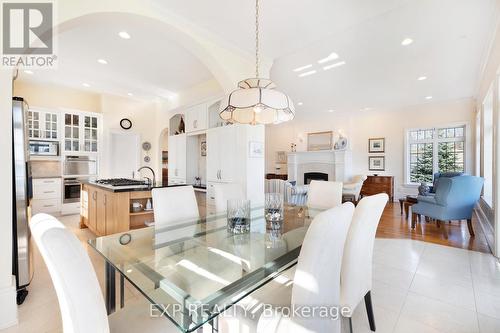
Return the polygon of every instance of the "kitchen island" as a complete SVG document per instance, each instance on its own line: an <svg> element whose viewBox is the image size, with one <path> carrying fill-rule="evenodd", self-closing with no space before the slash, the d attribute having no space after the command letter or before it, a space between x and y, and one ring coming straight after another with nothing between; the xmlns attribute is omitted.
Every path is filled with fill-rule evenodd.
<svg viewBox="0 0 500 333"><path fill-rule="evenodd" d="M108 235L145 227L150 223L154 223L154 217L153 210L145 210L148 199L152 201L152 196L151 192L153 188L164 187L168 187L161 184L155 184L155 186L143 186L132 188L114 188L90 182L81 183L81 201L80 228L89 228L92 232L98 236ZM137 202L142 208L137 211L132 211L132 205ZM205 195L201 192L197 194L198 202L200 202L199 194Z"/></svg>

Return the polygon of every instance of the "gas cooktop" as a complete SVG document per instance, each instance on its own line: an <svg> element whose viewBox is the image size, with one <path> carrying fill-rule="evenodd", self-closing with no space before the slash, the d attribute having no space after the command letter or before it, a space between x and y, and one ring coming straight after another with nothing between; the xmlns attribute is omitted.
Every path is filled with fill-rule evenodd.
<svg viewBox="0 0 500 333"><path fill-rule="evenodd" d="M112 187L122 187L139 186L143 187L148 185L145 181L123 178L113 178L109 179L100 179L95 181L95 183L100 185Z"/></svg>

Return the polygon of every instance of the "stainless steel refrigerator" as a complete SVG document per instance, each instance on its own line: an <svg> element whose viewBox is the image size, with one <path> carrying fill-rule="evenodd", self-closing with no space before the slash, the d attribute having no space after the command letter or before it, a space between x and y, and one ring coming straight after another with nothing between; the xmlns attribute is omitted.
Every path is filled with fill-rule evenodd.
<svg viewBox="0 0 500 333"><path fill-rule="evenodd" d="M28 224L29 218L29 206L32 195L32 185L31 170L29 160L28 139L27 134L25 101L19 97L13 97L13 104L12 116L13 124L13 137L12 141L13 155L13 258L13 273L16 277L17 291L17 303L21 305L28 293L27 288L30 283L33 274L32 265L32 257L30 241L30 232Z"/></svg>

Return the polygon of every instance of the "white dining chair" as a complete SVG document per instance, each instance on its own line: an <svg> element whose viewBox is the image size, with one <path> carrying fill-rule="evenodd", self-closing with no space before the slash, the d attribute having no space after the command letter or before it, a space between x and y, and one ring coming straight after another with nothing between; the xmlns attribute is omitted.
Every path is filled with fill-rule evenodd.
<svg viewBox="0 0 500 333"><path fill-rule="evenodd" d="M132 302L108 317L106 311L104 300L95 272L87 253L78 238L54 217L46 214L37 214L31 219L30 224L31 233L47 267L55 288L60 308L64 333L84 333L93 332L100 333L115 332L119 333L134 332L163 332L172 333L177 332L176 327L166 318L154 318L150 316L150 302Z"/></svg>
<svg viewBox="0 0 500 333"><path fill-rule="evenodd" d="M152 191L153 206L154 212L155 227L159 228L185 221L191 221L199 219L199 213L198 206L193 186L174 186L176 187L154 188Z"/></svg>
<svg viewBox="0 0 500 333"><path fill-rule="evenodd" d="M343 194L346 195L352 195L354 198L355 202L359 202L360 193L365 180L367 179L367 175L354 175L349 183L344 183L343 186Z"/></svg>
<svg viewBox="0 0 500 333"><path fill-rule="evenodd" d="M384 193L362 198L356 207L345 245L344 253L342 261L341 286L341 306L351 310L344 315L349 318L349 323L352 329L352 314L360 302L364 299L369 321L370 329L375 332L375 322L371 297L372 281L372 266L374 242L377 228L384 209L388 201L388 195Z"/></svg>
<svg viewBox="0 0 500 333"><path fill-rule="evenodd" d="M342 204L342 182L320 181L313 181L309 185L307 203L307 207L311 208L320 209L328 209Z"/></svg>
<svg viewBox="0 0 500 333"><path fill-rule="evenodd" d="M257 320L248 315L251 312L237 311L235 316L222 316L219 323L224 332L241 333L245 332L272 333L307 333L340 332L341 326L340 314L338 320L317 316L310 318L286 317L277 312L269 313L264 312L259 304L271 304L296 308L301 306L316 307L340 307L340 287L341 265L345 242L354 211L354 205L350 202L317 214L307 231L303 241L297 265L281 274L259 290L249 295L250 302L244 305L251 304L262 313ZM255 306L255 300L260 302Z"/></svg>
<svg viewBox="0 0 500 333"><path fill-rule="evenodd" d="M227 183L225 184L215 184L214 187L215 207L217 213L225 212L227 209L227 200L242 200L246 199L243 189L241 185L236 183Z"/></svg>

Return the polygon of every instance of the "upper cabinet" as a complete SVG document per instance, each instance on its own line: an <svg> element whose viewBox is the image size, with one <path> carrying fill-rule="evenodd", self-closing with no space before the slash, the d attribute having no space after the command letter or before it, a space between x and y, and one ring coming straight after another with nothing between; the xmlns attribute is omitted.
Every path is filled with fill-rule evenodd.
<svg viewBox="0 0 500 333"><path fill-rule="evenodd" d="M64 139L63 148L65 152L72 152L77 153L81 152L90 153L98 153L98 138L100 127L100 116L92 113L72 112L64 112Z"/></svg>
<svg viewBox="0 0 500 333"><path fill-rule="evenodd" d="M35 109L29 109L27 113L28 135L30 139L57 140L59 139L58 130L58 124L59 114L54 112L46 111Z"/></svg>
<svg viewBox="0 0 500 333"><path fill-rule="evenodd" d="M208 117L207 104L203 103L190 108L186 110L186 133L194 132L208 129Z"/></svg>

